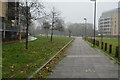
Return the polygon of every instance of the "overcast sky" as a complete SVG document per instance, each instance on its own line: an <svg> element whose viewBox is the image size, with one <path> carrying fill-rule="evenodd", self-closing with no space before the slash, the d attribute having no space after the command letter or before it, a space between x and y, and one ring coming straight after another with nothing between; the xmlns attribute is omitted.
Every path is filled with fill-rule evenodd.
<svg viewBox="0 0 120 80"><path fill-rule="evenodd" d="M45 0L47 1L43 4L47 7L45 8L51 9L52 6L56 7L57 10L61 12L61 15L64 19L67 24L67 22L78 23L82 23L84 22L83 18L86 17L88 21L88 23L93 23L93 18L94 6L94 2L92 2L89 0L78 0L80 1L76 0L68 0L70 1L66 0L62 1L64 0L55 0L57 1L53 0ZM96 20L97 22L102 13L103 12L113 9L117 8L118 6L118 1L120 0L114 0L114 3L112 0L108 0L104 1L102 0L97 0L97 20Z"/></svg>

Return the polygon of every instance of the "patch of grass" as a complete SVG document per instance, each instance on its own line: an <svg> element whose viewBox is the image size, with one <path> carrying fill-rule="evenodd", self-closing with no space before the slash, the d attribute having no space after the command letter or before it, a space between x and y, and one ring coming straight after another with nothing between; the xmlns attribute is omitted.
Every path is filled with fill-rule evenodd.
<svg viewBox="0 0 120 80"><path fill-rule="evenodd" d="M59 62L65 57L66 57L66 54L65 53L67 49L72 45L70 44L64 48L57 56L56 54L56 57L51 60L41 71L36 74L35 74L33 78L43 79L43 80L52 73L52 71Z"/></svg>
<svg viewBox="0 0 120 80"><path fill-rule="evenodd" d="M46 62L58 51L68 42L73 38L63 37L53 37L53 42L50 42L46 37L42 36L36 36L38 39L34 41L29 42L29 48L27 51L25 48L25 43L20 43L4 45L2 49L3 50L2 57L3 64L2 65L3 69L2 70L3 75L2 73L3 78L26 78L31 75L35 71Z"/></svg>
<svg viewBox="0 0 120 80"><path fill-rule="evenodd" d="M60 61L65 57L67 56L64 54L66 50L68 47L68 46L62 51L53 59L51 60L53 61L49 62L50 63L46 65L41 71L34 75L34 78L39 78L44 79L52 73L52 71L58 63Z"/></svg>

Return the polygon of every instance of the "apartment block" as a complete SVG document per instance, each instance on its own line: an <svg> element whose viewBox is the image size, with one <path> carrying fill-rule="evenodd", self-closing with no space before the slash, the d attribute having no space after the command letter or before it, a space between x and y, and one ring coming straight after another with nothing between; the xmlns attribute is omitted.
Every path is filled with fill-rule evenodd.
<svg viewBox="0 0 120 80"><path fill-rule="evenodd" d="M119 26L118 23L119 25L118 16L120 13L120 11L117 7L116 9L110 10L102 13L101 17L99 19L99 23L98 24L99 28L99 32L103 34L104 35L108 35L117 36L119 31L118 30Z"/></svg>

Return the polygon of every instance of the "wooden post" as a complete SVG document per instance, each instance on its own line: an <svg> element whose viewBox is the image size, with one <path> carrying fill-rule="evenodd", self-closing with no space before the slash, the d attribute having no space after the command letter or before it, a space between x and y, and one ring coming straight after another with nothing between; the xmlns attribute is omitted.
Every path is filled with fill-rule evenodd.
<svg viewBox="0 0 120 80"><path fill-rule="evenodd" d="M104 42L102 42L101 45L101 49L103 49Z"/></svg>
<svg viewBox="0 0 120 80"><path fill-rule="evenodd" d="M110 43L109 48L109 53L112 53L112 45Z"/></svg>
<svg viewBox="0 0 120 80"><path fill-rule="evenodd" d="M105 51L107 51L107 43L105 43Z"/></svg>
<svg viewBox="0 0 120 80"><path fill-rule="evenodd" d="M115 53L115 57L117 57L118 59L119 55L119 48L120 47L116 46Z"/></svg>

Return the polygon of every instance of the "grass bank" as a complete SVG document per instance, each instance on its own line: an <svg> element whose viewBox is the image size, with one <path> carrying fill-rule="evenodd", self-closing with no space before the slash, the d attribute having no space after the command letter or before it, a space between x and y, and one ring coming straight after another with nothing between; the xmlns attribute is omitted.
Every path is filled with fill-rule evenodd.
<svg viewBox="0 0 120 80"><path fill-rule="evenodd" d="M4 45L2 49L2 63L3 61L2 67L3 67L2 71L3 75L2 73L3 78L27 78L29 76L41 66L53 56L58 51L68 42L73 38L63 37L53 37L53 42L51 42L45 37L37 36L38 39L34 41L29 42L29 48L27 51L25 48L25 43L18 43L14 44Z"/></svg>

